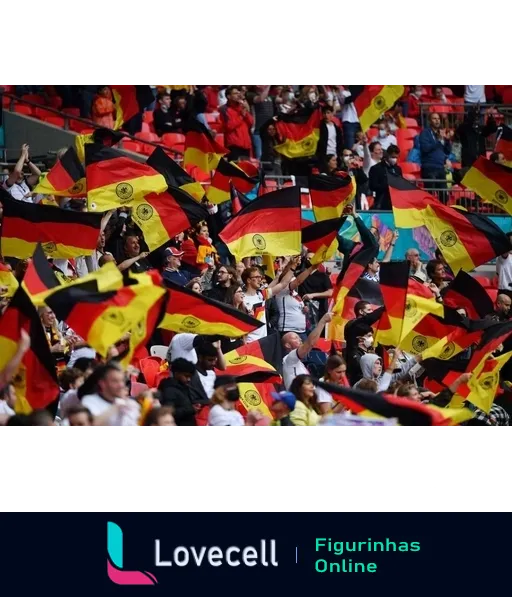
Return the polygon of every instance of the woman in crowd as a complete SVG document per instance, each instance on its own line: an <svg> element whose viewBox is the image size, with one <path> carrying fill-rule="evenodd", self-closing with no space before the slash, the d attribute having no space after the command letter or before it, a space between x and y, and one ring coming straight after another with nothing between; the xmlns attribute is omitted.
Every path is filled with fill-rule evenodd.
<svg viewBox="0 0 512 597"><path fill-rule="evenodd" d="M211 400L212 406L209 414L208 421L208 426L244 426L244 419L236 408L240 398L240 394L238 386L236 383L236 378L225 376L216 378L215 387L215 392Z"/></svg>
<svg viewBox="0 0 512 597"><path fill-rule="evenodd" d="M184 253L182 260L182 266L192 273L198 276L205 272L208 268L216 263L218 258L217 252L212 243L207 224L203 222L187 232L183 241L181 249Z"/></svg>
<svg viewBox="0 0 512 597"><path fill-rule="evenodd" d="M324 377L319 381L342 387L350 387L347 376L347 367L343 358L336 354L329 357L326 364ZM317 389L319 410L322 415L328 414L332 411L339 412L344 409L337 408L336 404L333 400L330 394L322 390Z"/></svg>
<svg viewBox="0 0 512 597"><path fill-rule="evenodd" d="M310 375L299 375L293 381L290 387L290 392L296 397L297 401L294 411L290 415L292 423L296 426L317 426L321 418L316 410L317 406L317 394Z"/></svg>
<svg viewBox="0 0 512 597"><path fill-rule="evenodd" d="M203 291L201 283L201 278L195 278L185 285L185 289L186 288L198 294L202 294Z"/></svg>
<svg viewBox="0 0 512 597"><path fill-rule="evenodd" d="M115 122L115 114L116 110L112 98L112 94L110 88L107 86L103 86L98 89L97 94L93 102L92 111L92 120L97 124L108 129L113 129Z"/></svg>

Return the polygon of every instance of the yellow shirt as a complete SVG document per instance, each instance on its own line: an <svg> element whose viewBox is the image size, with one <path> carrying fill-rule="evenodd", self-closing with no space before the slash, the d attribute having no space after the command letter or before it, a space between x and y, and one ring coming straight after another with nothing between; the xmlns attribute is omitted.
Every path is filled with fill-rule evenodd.
<svg viewBox="0 0 512 597"><path fill-rule="evenodd" d="M320 423L321 418L314 410L309 408L301 401L297 401L295 409L290 416L291 421L293 422L295 426L316 426Z"/></svg>

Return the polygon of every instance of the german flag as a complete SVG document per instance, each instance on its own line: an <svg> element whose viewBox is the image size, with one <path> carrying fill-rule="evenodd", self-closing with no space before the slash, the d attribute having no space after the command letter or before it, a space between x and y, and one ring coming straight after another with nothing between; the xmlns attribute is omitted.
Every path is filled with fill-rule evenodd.
<svg viewBox="0 0 512 597"><path fill-rule="evenodd" d="M462 184L479 195L484 201L492 204L512 215L512 168L493 163L481 155L469 170L463 179Z"/></svg>
<svg viewBox="0 0 512 597"><path fill-rule="evenodd" d="M131 277L122 288L108 292L98 292L90 289L90 284L86 283L73 285L58 290L46 299L46 303L54 312L59 320L65 321L84 341L98 352L101 356L106 357L110 347L116 344L126 333L130 333L130 347L127 354L123 359L123 364L128 365L137 349L147 342L161 319L167 291L163 288L161 276L155 269L147 273Z"/></svg>
<svg viewBox="0 0 512 597"><path fill-rule="evenodd" d="M66 152L49 172L41 177L39 183L32 191L38 194L71 197L86 197L85 171L82 164L79 159L75 149L71 147Z"/></svg>
<svg viewBox="0 0 512 597"><path fill-rule="evenodd" d="M3 263L0 263L0 287L7 289L5 293L1 296L12 297L16 291L18 289L19 285L18 281L12 272L11 268Z"/></svg>
<svg viewBox="0 0 512 597"><path fill-rule="evenodd" d="M85 163L85 145L96 143L108 147L115 147L125 136L125 134L101 127L90 134L78 135L75 138L75 150L79 159L82 164Z"/></svg>
<svg viewBox="0 0 512 597"><path fill-rule="evenodd" d="M184 161L184 166L192 165L196 166L205 173L209 173L217 168L222 157L230 152L226 148L215 141L210 132L203 124L194 119L189 119L185 125L184 130L186 134Z"/></svg>
<svg viewBox="0 0 512 597"><path fill-rule="evenodd" d="M46 255L53 258L70 259L80 256L89 255L95 250L101 227L101 214L92 214L61 209L56 207L21 202L11 198L7 193L3 192L1 196L3 207L3 224L1 230L1 251L3 256L15 257L19 259L26 259L32 257L36 249L38 243L41 243Z"/></svg>
<svg viewBox="0 0 512 597"><path fill-rule="evenodd" d="M158 327L178 333L189 333L203 335L218 335L230 338L240 338L262 327L262 323L240 311L226 304L205 297L170 282L165 282L170 291L170 297L168 301L165 316Z"/></svg>
<svg viewBox="0 0 512 597"><path fill-rule="evenodd" d="M231 196L231 184L239 191L245 194L251 192L259 182L259 170L255 165L250 162L243 162L238 165L225 159L221 159L213 177L211 185L208 189L207 194L208 201L213 204L220 204L230 200Z"/></svg>
<svg viewBox="0 0 512 597"><path fill-rule="evenodd" d="M429 288L416 280L409 277L407 295L407 299L402 329L402 339L406 337L417 325L421 320L429 314L433 314L444 318L444 307L442 303L438 303L434 294Z"/></svg>
<svg viewBox="0 0 512 597"><path fill-rule="evenodd" d="M408 262L396 262L394 263L383 263L380 268L380 288L384 302L385 310L379 322L375 341L384 346L397 346L400 342L405 315L407 302L409 274L410 267Z"/></svg>
<svg viewBox="0 0 512 597"><path fill-rule="evenodd" d="M309 178L309 189L315 218L317 222L341 217L345 208L354 200L356 192L356 186L355 181L350 175L343 173L343 175L337 176L332 176L314 175Z"/></svg>
<svg viewBox="0 0 512 597"><path fill-rule="evenodd" d="M21 336L21 330L24 329L31 337L31 347L24 356L20 367L13 381L18 399L14 410L19 414L28 414L33 410L45 409L56 402L59 397L59 388L54 361L39 317L35 308L31 303L23 288L19 288L0 320L0 370L3 370L16 353Z"/></svg>
<svg viewBox="0 0 512 597"><path fill-rule="evenodd" d="M483 319L494 311L494 306L492 301L485 289L480 285L478 281L469 274L461 270L456 277L450 284L443 296L444 305L452 309L464 309L469 319L474 320Z"/></svg>
<svg viewBox="0 0 512 597"><path fill-rule="evenodd" d="M342 279L338 283L333 298L334 303L333 314L339 318L344 312L344 307L345 299L360 280L363 275L368 264L375 259L375 251L373 247L369 247L359 251L352 260ZM382 297L379 286L376 282L371 282L375 287L375 292L379 293L382 302Z"/></svg>
<svg viewBox="0 0 512 597"><path fill-rule="evenodd" d="M130 120L135 116L143 111L154 102L154 97L152 89L149 85L112 85L111 87L116 107L116 113L115 130L119 130Z"/></svg>
<svg viewBox="0 0 512 597"><path fill-rule="evenodd" d="M167 192L147 194L142 200L135 201L132 211L132 219L141 229L150 251L154 251L182 232L192 227L208 218L208 212L206 208L195 200L186 192L178 188L169 187Z"/></svg>
<svg viewBox="0 0 512 597"><path fill-rule="evenodd" d="M405 89L403 85L374 85L370 86L365 86L364 91L355 99L354 104L358 114L361 127L364 132L368 131L373 124L386 112L391 109L396 102L403 96Z"/></svg>
<svg viewBox="0 0 512 597"><path fill-rule="evenodd" d="M176 187L186 192L199 202L204 198L205 194L204 188L200 183L195 181L186 171L182 169L180 165L171 158L162 148L157 147L145 163L164 176L169 187Z"/></svg>
<svg viewBox="0 0 512 597"><path fill-rule="evenodd" d="M310 260L311 265L317 265L331 260L337 249L338 245L337 236L342 226L342 218L336 218L329 220L321 221L315 224L310 225L302 229L302 243L307 249L309 253L314 253L314 255Z"/></svg>
<svg viewBox="0 0 512 597"><path fill-rule="evenodd" d="M274 150L290 159L315 156L320 136L321 112L320 108L304 108L291 114L285 114L278 116L276 123L277 134L282 143L274 147Z"/></svg>
<svg viewBox="0 0 512 597"><path fill-rule="evenodd" d="M231 196L232 206L232 214L233 216L237 215L246 207L252 202L241 193L236 190L232 184L231 185L230 192Z"/></svg>
<svg viewBox="0 0 512 597"><path fill-rule="evenodd" d="M92 212L103 212L132 205L137 199L143 199L145 195L152 193L163 193L167 188L167 183L164 176L146 163L140 163L126 156L115 149L94 143L85 146L88 208Z"/></svg>
<svg viewBox="0 0 512 597"><path fill-rule="evenodd" d="M407 399L385 394L372 394L315 381L315 385L331 394L334 400L342 404L354 414L369 417L377 416L387 419L396 419L401 426L450 426L457 425L474 417L467 409L438 409Z"/></svg>
<svg viewBox="0 0 512 597"><path fill-rule="evenodd" d="M302 249L301 238L301 194L300 187L289 187L265 195L253 201L230 221L219 236L226 245L233 256L239 261L244 258L266 254L278 256L291 256L300 254Z"/></svg>
<svg viewBox="0 0 512 597"><path fill-rule="evenodd" d="M269 383L251 383L239 382L238 386L240 394L240 401L237 407L238 411L245 417L250 411L257 411L273 420L273 416L271 411L271 407L274 402L272 395L276 390L273 384Z"/></svg>
<svg viewBox="0 0 512 597"><path fill-rule="evenodd" d="M461 398L465 401L470 403L486 413L489 414L494 402L500 383L500 372L512 357L512 351L495 358L489 358L482 360L476 368L471 371L473 374L466 387L467 391L463 388L459 389L454 399L457 405L457 398Z"/></svg>
<svg viewBox="0 0 512 597"><path fill-rule="evenodd" d="M391 195L396 226L400 228L414 228L426 226L446 260L454 272L458 273L459 270L472 271L481 265L493 260L496 256L506 254L510 249L509 240L501 229L488 218L482 215L467 212L445 206L433 197L405 180L388 174Z"/></svg>
<svg viewBox="0 0 512 597"><path fill-rule="evenodd" d="M443 361L448 361L473 345L481 341L483 330L470 332L461 317L456 312L447 311L444 319L431 314L423 318L415 327L400 343L400 347L403 351L413 355L422 355L424 360L433 358Z"/></svg>
<svg viewBox="0 0 512 597"><path fill-rule="evenodd" d="M512 168L512 128L505 125L498 129L497 143L496 145L495 152L503 153L507 164L506 165Z"/></svg>
<svg viewBox="0 0 512 597"><path fill-rule="evenodd" d="M512 321L508 321L503 323L497 323L485 330L481 342L479 346L473 355L468 368L468 371L475 371L480 364L490 358L495 351L512 335Z"/></svg>
<svg viewBox="0 0 512 597"><path fill-rule="evenodd" d="M282 353L279 335L273 334L253 343L247 344L237 349L226 354L225 359L227 368L226 373L233 376L237 377L239 383L282 383L282 379L278 371L282 366Z"/></svg>

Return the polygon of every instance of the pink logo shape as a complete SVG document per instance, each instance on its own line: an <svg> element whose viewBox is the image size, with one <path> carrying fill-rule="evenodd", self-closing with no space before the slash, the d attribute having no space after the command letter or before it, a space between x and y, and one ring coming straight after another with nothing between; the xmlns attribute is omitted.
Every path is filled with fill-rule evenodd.
<svg viewBox="0 0 512 597"><path fill-rule="evenodd" d="M107 569L110 580L117 585L128 586L153 586L159 583L153 574L148 572L134 571L128 571L124 570L123 533L121 528L116 523L108 522L107 531L107 548L108 554Z"/></svg>

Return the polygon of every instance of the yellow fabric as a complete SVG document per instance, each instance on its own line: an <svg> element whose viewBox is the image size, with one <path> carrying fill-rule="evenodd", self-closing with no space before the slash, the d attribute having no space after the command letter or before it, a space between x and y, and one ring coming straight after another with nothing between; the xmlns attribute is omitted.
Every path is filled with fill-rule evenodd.
<svg viewBox="0 0 512 597"><path fill-rule="evenodd" d="M316 155L318 144L320 137L320 133L319 129L315 129L311 134L299 141L295 141L291 139L288 139L283 143L274 147L274 150L288 158L293 159L303 157L310 157Z"/></svg>
<svg viewBox="0 0 512 597"><path fill-rule="evenodd" d="M206 153L194 148L187 148L184 155L184 165L185 169L189 165L193 165L198 167L205 173L209 173L217 168L220 160L224 155L213 153Z"/></svg>
<svg viewBox="0 0 512 597"><path fill-rule="evenodd" d="M317 426L322 418L313 409L309 409L304 403L298 400L296 404L295 410L291 413L290 418L295 426Z"/></svg>
<svg viewBox="0 0 512 597"><path fill-rule="evenodd" d="M135 179L129 180L124 183L115 183L89 191L87 195L88 211L93 212L104 212L123 207L132 207L136 201L143 200L145 195L153 193L160 194L167 190L168 186L164 176L160 174L156 174L151 176L142 176Z"/></svg>
<svg viewBox="0 0 512 597"><path fill-rule="evenodd" d="M263 399L255 384L239 384L240 400L247 412L254 411L258 411L273 420L273 416Z"/></svg>
<svg viewBox="0 0 512 597"><path fill-rule="evenodd" d="M235 257L236 261L240 261L245 258L256 256L262 256L266 254L282 256L293 256L301 254L302 244L302 239L300 230L285 232L266 233L254 234L256 233L245 234L235 241L227 245L230 252Z"/></svg>
<svg viewBox="0 0 512 597"><path fill-rule="evenodd" d="M464 186L478 194L485 202L495 205L512 216L512 198L503 187L496 182L488 178L476 168L472 167L467 173L462 182Z"/></svg>
<svg viewBox="0 0 512 597"><path fill-rule="evenodd" d="M403 85L386 85L372 102L370 106L366 108L362 114L359 114L359 120L363 132L367 132L371 127L383 114L389 110L404 93L405 89Z"/></svg>

